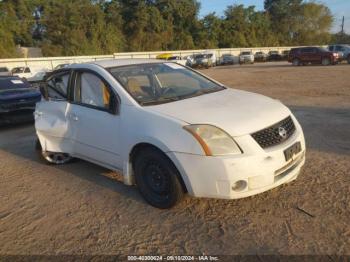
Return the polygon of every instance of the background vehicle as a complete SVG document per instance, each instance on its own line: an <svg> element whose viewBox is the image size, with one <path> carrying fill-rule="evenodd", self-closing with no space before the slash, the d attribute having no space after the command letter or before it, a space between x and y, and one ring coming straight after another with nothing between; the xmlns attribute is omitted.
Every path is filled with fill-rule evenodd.
<svg viewBox="0 0 350 262"><path fill-rule="evenodd" d="M16 67L11 70L12 75L17 76L19 76L21 78L25 78L25 79L29 78L33 76L33 74L30 68L28 67Z"/></svg>
<svg viewBox="0 0 350 262"><path fill-rule="evenodd" d="M41 93L37 89L31 88L29 83L25 80L17 76L0 76L0 124L9 123L16 123L26 121L30 121L34 120L33 115L36 103L41 100Z"/></svg>
<svg viewBox="0 0 350 262"><path fill-rule="evenodd" d="M287 61L289 56L290 50L286 50L282 51L281 57L282 55L281 59L284 61Z"/></svg>
<svg viewBox="0 0 350 262"><path fill-rule="evenodd" d="M175 62L182 65L186 65L187 61L188 60L184 59L180 56L172 56L168 58L167 61Z"/></svg>
<svg viewBox="0 0 350 262"><path fill-rule="evenodd" d="M53 72L42 89L45 100L37 104L35 115L35 126L43 157L51 164L63 164L75 157L84 159L114 170L122 170L124 182L129 185L136 184L140 192L151 205L161 208L168 208L176 204L186 191L193 196L233 199L255 195L296 179L305 161L305 144L302 129L290 110L276 100L256 94L229 88L201 74L175 63L144 59L97 61L87 64L78 64Z"/></svg>
<svg viewBox="0 0 350 262"><path fill-rule="evenodd" d="M282 59L282 55L278 52L280 51L269 51L267 60L270 61L281 61Z"/></svg>
<svg viewBox="0 0 350 262"><path fill-rule="evenodd" d="M250 51L244 51L240 53L239 58L239 62L240 64L247 63L253 64L254 62L254 56L252 52Z"/></svg>
<svg viewBox="0 0 350 262"><path fill-rule="evenodd" d="M232 54L223 54L220 60L220 64L223 65L232 65L234 64L236 59L235 58Z"/></svg>
<svg viewBox="0 0 350 262"><path fill-rule="evenodd" d="M254 60L257 62L266 62L267 60L267 54L264 53L264 52L258 51L260 52L256 52L254 56Z"/></svg>
<svg viewBox="0 0 350 262"><path fill-rule="evenodd" d="M204 51L203 54L206 54L208 58L209 59L211 60L211 64L212 66L216 66L217 65L217 61L216 52L212 51Z"/></svg>
<svg viewBox="0 0 350 262"><path fill-rule="evenodd" d="M165 53L163 54L158 55L157 54L156 59L167 60L171 57L172 57L174 56L170 53Z"/></svg>
<svg viewBox="0 0 350 262"><path fill-rule="evenodd" d="M48 71L41 71L34 74L34 75L28 78L27 79L28 82L33 83L42 82L44 79L46 75L47 73L48 75Z"/></svg>
<svg viewBox="0 0 350 262"><path fill-rule="evenodd" d="M315 64L320 64L325 65L336 64L338 61L338 54L336 53L331 52L323 48L317 47L304 47L302 48L292 48L289 55L288 62L289 62L296 66L298 65Z"/></svg>
<svg viewBox="0 0 350 262"><path fill-rule="evenodd" d="M341 44L338 44L334 45L329 45L328 48L329 51L335 53L333 52L337 52L339 57L340 62L341 61L346 60L350 65L350 45Z"/></svg>
<svg viewBox="0 0 350 262"><path fill-rule="evenodd" d="M193 60L190 65L191 67L196 68L205 67L203 68L208 68L213 66L212 57L212 55L210 54L196 54L194 55L193 56Z"/></svg>
<svg viewBox="0 0 350 262"><path fill-rule="evenodd" d="M11 76L12 75L8 68L6 67L0 67L0 76Z"/></svg>
<svg viewBox="0 0 350 262"><path fill-rule="evenodd" d="M56 70L60 69L65 68L71 64L68 63L63 63L65 64L60 64L56 66L55 66L54 70Z"/></svg>

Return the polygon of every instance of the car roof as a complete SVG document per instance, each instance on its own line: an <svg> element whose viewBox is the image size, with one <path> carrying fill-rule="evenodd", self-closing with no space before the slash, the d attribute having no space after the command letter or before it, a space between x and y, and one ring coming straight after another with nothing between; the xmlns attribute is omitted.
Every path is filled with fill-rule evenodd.
<svg viewBox="0 0 350 262"><path fill-rule="evenodd" d="M101 60L97 61L89 62L89 64L95 64L105 68L116 67L120 66L133 65L139 64L156 63L162 63L166 62L164 60L154 59L113 59L109 60Z"/></svg>

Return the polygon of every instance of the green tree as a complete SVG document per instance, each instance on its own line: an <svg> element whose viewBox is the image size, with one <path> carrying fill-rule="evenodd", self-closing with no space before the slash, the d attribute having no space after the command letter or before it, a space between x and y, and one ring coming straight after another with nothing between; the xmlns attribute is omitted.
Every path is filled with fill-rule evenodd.
<svg viewBox="0 0 350 262"><path fill-rule="evenodd" d="M330 43L331 37L330 31L333 21L333 17L329 8L325 5L312 2L302 4L302 11L299 19L299 27L295 36L293 43L301 45L312 45L319 44L317 45L326 44Z"/></svg>
<svg viewBox="0 0 350 262"><path fill-rule="evenodd" d="M5 2L0 2L0 58L9 58L18 56L14 39L14 35L17 30L18 26L18 24L16 21L17 17L14 9L12 5L11 5L7 2L3 1Z"/></svg>
<svg viewBox="0 0 350 262"><path fill-rule="evenodd" d="M272 29L275 34L279 40L279 45L289 45L294 43L293 39L296 33L299 29L299 24L300 18L298 17L302 16L302 0L264 0L264 7L270 17L271 21Z"/></svg>

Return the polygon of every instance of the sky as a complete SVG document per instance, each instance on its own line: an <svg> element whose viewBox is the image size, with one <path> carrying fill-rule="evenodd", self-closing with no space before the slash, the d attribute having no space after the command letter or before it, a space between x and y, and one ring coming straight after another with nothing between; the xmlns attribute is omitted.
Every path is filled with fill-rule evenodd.
<svg viewBox="0 0 350 262"><path fill-rule="evenodd" d="M252 5L256 6L256 10L262 10L264 1L262 0L198 0L201 4L200 16L202 17L211 12L216 12L216 14L220 16L223 15L223 12L228 5L239 4L243 4L244 6L248 6ZM350 0L319 0L315 2L323 3L329 7L335 19L332 29L332 32L339 32L341 23L342 16L345 16L345 24L344 28L345 32L350 33Z"/></svg>

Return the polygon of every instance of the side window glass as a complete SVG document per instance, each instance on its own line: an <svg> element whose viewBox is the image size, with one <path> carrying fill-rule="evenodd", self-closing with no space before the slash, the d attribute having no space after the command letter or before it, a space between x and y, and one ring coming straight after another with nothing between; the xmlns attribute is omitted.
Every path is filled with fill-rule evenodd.
<svg viewBox="0 0 350 262"><path fill-rule="evenodd" d="M61 74L59 74L54 76L50 78L49 79L47 83L48 94L49 98L63 100L61 99L66 100L67 98L67 94L69 78L69 72Z"/></svg>
<svg viewBox="0 0 350 262"><path fill-rule="evenodd" d="M85 72L83 73L79 73L78 76L75 91L74 97L74 101L84 104L101 108L106 109L110 109L110 100L111 94L109 89L103 80L94 74Z"/></svg>
<svg viewBox="0 0 350 262"><path fill-rule="evenodd" d="M26 67L24 73L30 73L31 72L29 67Z"/></svg>

